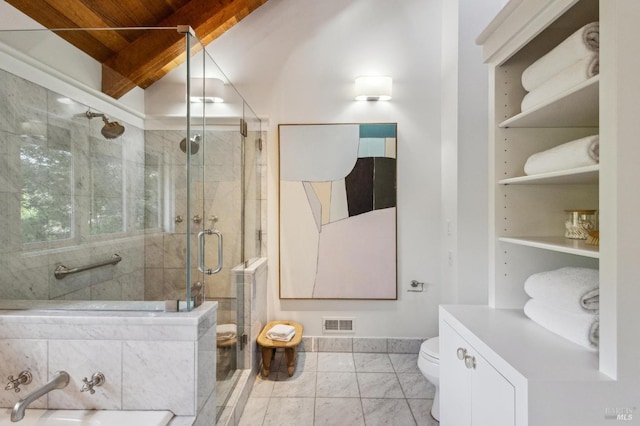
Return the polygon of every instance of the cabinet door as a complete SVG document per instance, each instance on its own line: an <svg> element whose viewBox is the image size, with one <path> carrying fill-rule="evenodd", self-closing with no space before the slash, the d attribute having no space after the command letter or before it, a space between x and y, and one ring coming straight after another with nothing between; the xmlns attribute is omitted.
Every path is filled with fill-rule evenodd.
<svg viewBox="0 0 640 426"><path fill-rule="evenodd" d="M440 418L442 426L515 426L515 390L512 384L504 377L449 325L443 322L440 327ZM475 367L465 365L465 361L458 358L458 350L462 350L464 355L471 357Z"/></svg>
<svg viewBox="0 0 640 426"><path fill-rule="evenodd" d="M464 362L458 359L457 354L458 348L465 348L469 346L447 323L441 322L440 329L440 421L442 426L469 426L471 417L471 375L469 370L465 367Z"/></svg>
<svg viewBox="0 0 640 426"><path fill-rule="evenodd" d="M513 385L496 370L483 358L479 354L471 352L470 355L475 356L475 369L471 370L472 380L471 411L473 426L511 426L515 425L515 391Z"/></svg>

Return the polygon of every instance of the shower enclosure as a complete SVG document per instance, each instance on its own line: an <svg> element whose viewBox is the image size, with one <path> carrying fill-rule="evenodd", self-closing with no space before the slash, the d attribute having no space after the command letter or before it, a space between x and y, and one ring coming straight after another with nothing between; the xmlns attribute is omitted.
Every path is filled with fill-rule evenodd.
<svg viewBox="0 0 640 426"><path fill-rule="evenodd" d="M0 306L5 309L45 308L50 309L165 309L165 301L179 301L180 310L193 310L202 300L218 301L218 336L217 405L221 407L235 384L235 370L242 369L244 299L241 269L260 256L260 173L262 137L261 122L187 26L182 28L92 29L85 32L92 37L133 40L139 35L172 37L185 48L185 62L142 92L129 97L144 97L144 111L126 95L117 101L98 90L105 84L105 70L65 41L74 30L0 31L0 270Z"/></svg>

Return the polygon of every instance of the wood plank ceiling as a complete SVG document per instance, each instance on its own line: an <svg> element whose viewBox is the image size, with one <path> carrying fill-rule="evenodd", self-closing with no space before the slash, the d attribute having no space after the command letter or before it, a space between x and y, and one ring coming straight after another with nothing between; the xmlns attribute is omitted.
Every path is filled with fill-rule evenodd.
<svg viewBox="0 0 640 426"><path fill-rule="evenodd" d="M47 28L108 28L143 27L174 27L187 24L193 28L197 37L206 45L237 23L268 0L4 0ZM102 91L117 99L136 86L145 89L186 60L184 36L175 30L146 30L99 31L83 30L79 31L61 31L57 34L98 61L102 64Z"/></svg>

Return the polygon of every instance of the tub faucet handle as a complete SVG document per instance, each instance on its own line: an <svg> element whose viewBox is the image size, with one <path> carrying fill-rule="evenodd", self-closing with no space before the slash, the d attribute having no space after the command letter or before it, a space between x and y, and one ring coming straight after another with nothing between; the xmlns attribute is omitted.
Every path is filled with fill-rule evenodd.
<svg viewBox="0 0 640 426"><path fill-rule="evenodd" d="M98 386L98 387L103 385L105 381L105 376L100 372L98 372L93 374L90 381L87 377L83 377L83 385L80 392L84 392L88 391L91 394L95 394L94 387Z"/></svg>
<svg viewBox="0 0 640 426"><path fill-rule="evenodd" d="M5 387L5 390L9 390L13 389L16 393L20 392L20 385L26 385L32 382L32 375L29 371L25 370L20 373L16 379L13 378L13 375L9 376L8 379L9 381Z"/></svg>

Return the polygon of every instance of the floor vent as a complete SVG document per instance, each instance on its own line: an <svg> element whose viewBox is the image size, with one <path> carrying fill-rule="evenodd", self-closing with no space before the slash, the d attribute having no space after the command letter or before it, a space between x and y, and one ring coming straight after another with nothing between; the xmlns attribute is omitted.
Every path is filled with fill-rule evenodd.
<svg viewBox="0 0 640 426"><path fill-rule="evenodd" d="M353 333L355 330L355 318L349 317L343 317L339 318L335 317L322 317L323 333Z"/></svg>

